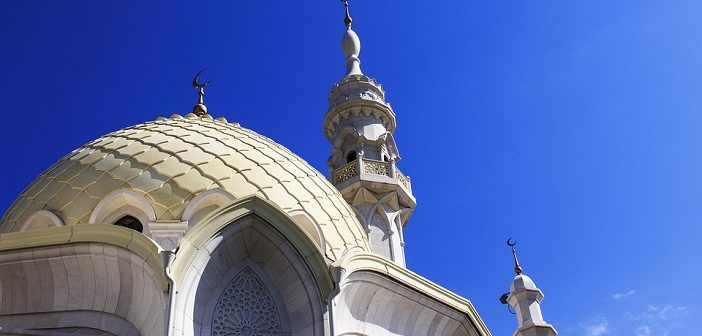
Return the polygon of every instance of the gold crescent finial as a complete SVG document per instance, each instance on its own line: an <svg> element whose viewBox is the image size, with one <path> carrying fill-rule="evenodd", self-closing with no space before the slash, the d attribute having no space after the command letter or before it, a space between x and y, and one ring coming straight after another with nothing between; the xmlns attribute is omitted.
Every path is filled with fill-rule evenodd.
<svg viewBox="0 0 702 336"><path fill-rule="evenodd" d="M517 275L520 275L522 273L522 269L518 261L518 260L515 247L516 245L516 241L515 241L510 237L507 241L507 245L511 247L512 252L515 265L515 266L514 270Z"/></svg>
<svg viewBox="0 0 702 336"><path fill-rule="evenodd" d="M204 103L204 89L212 80L201 83L198 80L203 70L200 70L195 76L192 83L193 87L198 90L198 102L193 108L193 113L199 116L203 116L207 114L207 109Z"/></svg>
<svg viewBox="0 0 702 336"><path fill-rule="evenodd" d="M346 25L347 29L351 29L352 19L349 12L349 7L348 0L342 0L343 3L345 7L345 10L346 12L344 21Z"/></svg>

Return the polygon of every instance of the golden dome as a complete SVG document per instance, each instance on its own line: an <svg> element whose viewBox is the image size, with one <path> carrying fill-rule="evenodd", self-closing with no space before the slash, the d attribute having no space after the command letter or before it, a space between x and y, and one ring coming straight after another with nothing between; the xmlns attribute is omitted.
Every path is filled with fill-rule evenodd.
<svg viewBox="0 0 702 336"><path fill-rule="evenodd" d="M327 250L336 255L352 246L368 247L365 234L353 211L333 185L320 173L288 149L263 136L222 119L213 120L208 116L201 118L189 113L186 117L175 115L168 119L161 118L117 131L90 142L68 154L44 172L22 192L0 221L0 232L19 231L32 215L43 210L56 214L65 225L90 223L91 214L100 201L115 190L125 189L141 196L152 206L156 222L180 221L189 202L199 194L212 189L221 189L235 198L239 198L255 194L270 201L288 213L305 212L321 229Z"/></svg>

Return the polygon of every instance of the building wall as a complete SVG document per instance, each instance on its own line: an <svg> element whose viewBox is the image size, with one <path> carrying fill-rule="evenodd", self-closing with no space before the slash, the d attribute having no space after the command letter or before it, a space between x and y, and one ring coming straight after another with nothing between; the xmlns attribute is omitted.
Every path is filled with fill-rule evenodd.
<svg viewBox="0 0 702 336"><path fill-rule="evenodd" d="M23 249L19 252L0 250L0 327L28 331L39 329L46 334L76 330L90 330L110 335L163 335L165 328L166 295L158 276L160 270L155 270L138 255L127 249L105 243L69 243L58 245Z"/></svg>

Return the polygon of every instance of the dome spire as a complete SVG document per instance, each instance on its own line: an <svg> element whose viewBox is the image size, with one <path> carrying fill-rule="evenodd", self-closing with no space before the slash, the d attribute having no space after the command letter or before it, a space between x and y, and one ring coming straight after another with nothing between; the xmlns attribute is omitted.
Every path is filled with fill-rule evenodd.
<svg viewBox="0 0 702 336"><path fill-rule="evenodd" d="M198 90L198 95L199 97L198 102L193 108L193 113L198 116L202 116L207 115L207 109L204 103L204 89L211 81L207 81L203 83L199 83L198 80L203 70L200 70L195 76L192 83L193 87Z"/></svg>
<svg viewBox="0 0 702 336"><path fill-rule="evenodd" d="M517 275L519 275L522 273L522 269L519 263L516 252L515 245L516 247L516 243L512 238L508 238L507 245L511 247L512 252L515 266L514 270Z"/></svg>
<svg viewBox="0 0 702 336"><path fill-rule="evenodd" d="M363 75L360 68L360 60L357 56L360 54L361 48L360 40L357 34L352 30L351 26L352 20L349 13L349 9L348 0L342 0L346 11L346 15L344 21L346 25L346 30L342 38L342 50L346 58L347 72L346 76L355 75Z"/></svg>

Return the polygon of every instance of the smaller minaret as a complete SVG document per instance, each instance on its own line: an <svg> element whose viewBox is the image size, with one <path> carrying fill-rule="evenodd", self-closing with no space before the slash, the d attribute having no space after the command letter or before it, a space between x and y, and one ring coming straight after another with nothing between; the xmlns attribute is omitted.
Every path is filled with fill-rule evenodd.
<svg viewBox="0 0 702 336"><path fill-rule="evenodd" d="M539 303L543 300L544 295L531 279L522 273L522 269L518 261L515 247L516 243L510 238L507 243L511 247L514 260L516 275L510 286L510 292L506 302L516 311L518 322L518 327L513 336L554 336L558 333L553 326L544 321Z"/></svg>

